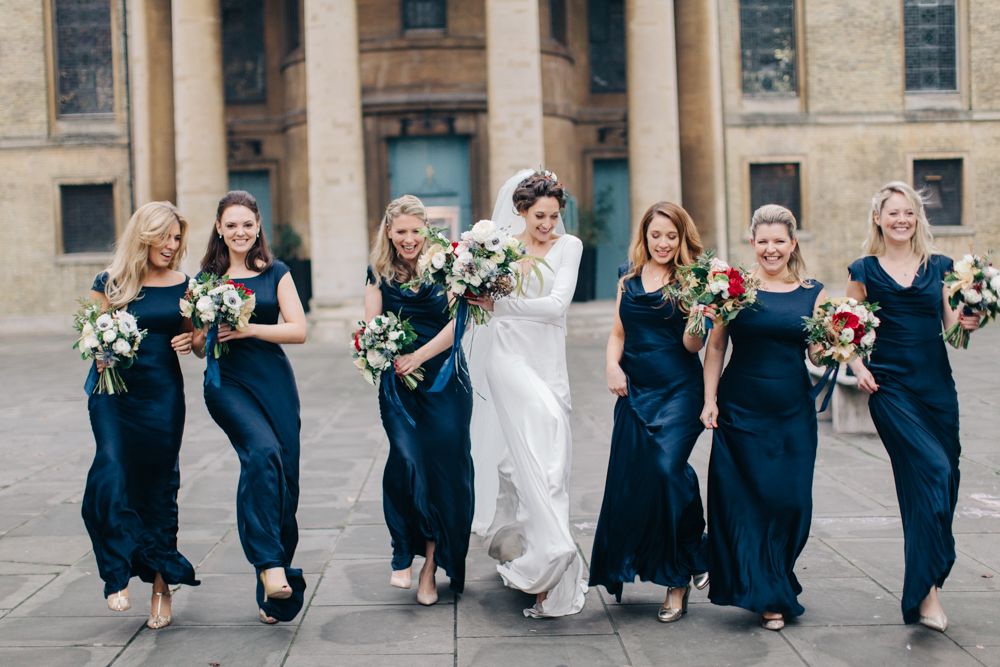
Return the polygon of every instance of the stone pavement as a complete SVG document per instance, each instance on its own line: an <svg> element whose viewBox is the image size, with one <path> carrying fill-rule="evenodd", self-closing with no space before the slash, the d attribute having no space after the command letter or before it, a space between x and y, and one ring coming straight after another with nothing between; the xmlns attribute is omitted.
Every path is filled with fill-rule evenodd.
<svg viewBox="0 0 1000 667"><path fill-rule="evenodd" d="M307 606L295 622L267 628L256 621L253 572L245 561L234 526L234 498L238 469L235 453L202 406L199 363L193 357L183 363L188 389L188 420L181 462L180 549L196 564L202 587L181 589L174 599L174 625L158 632L144 628L149 587L132 580L133 609L123 615L108 612L79 508L93 446L82 388L84 372L66 337L0 338L4 391L0 398L0 553L0 665L193 665L198 666L443 665L1000 665L1000 447L995 434L1000 432L1000 325L975 335L971 351L952 355L961 398L963 452L961 497L955 523L959 557L942 597L953 627L945 635L901 623L898 599L902 583L901 527L887 458L877 437L839 435L821 425L812 536L798 566L807 614L778 634L760 630L752 613L709 605L703 592L694 591L689 615L673 626L656 622L655 613L664 591L648 584L628 586L621 605L600 590L591 590L583 613L557 620L529 620L520 615L530 597L503 588L479 542L473 540L466 594L456 602L440 580L441 603L428 609L415 604L413 592L388 587L390 544L382 521L379 480L388 449L378 420L376 394L357 378L343 346L314 343L289 349L303 399L301 541L295 562L308 574ZM574 306L570 357L574 399L573 527L582 553L588 558L606 472L612 403L603 383L603 349L609 303ZM703 490L710 440L704 435L692 456Z"/></svg>

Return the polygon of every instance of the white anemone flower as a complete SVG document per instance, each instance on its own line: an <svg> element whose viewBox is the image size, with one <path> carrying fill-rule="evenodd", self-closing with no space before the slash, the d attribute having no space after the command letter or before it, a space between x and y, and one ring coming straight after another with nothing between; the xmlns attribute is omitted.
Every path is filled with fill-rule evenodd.
<svg viewBox="0 0 1000 667"><path fill-rule="evenodd" d="M104 313L98 317L95 323L96 329L101 332L109 330L114 327L114 321L111 315Z"/></svg>
<svg viewBox="0 0 1000 667"><path fill-rule="evenodd" d="M478 243L482 244L486 244L494 234L495 230L495 224L490 220L480 220L473 226L471 231L473 239Z"/></svg>
<svg viewBox="0 0 1000 667"><path fill-rule="evenodd" d="M224 292L222 296L223 304L228 308L235 310L239 309L242 304L242 300L236 289L231 289Z"/></svg>

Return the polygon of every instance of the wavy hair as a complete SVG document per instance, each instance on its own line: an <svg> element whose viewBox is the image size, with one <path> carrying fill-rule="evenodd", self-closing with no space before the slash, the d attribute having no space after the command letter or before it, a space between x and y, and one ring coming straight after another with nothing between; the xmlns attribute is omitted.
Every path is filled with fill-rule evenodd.
<svg viewBox="0 0 1000 667"><path fill-rule="evenodd" d="M622 277L621 282L641 274L644 265L651 260L651 253L647 241L648 227L657 216L664 217L673 223L678 233L678 247L668 267L672 278L676 266L691 264L704 251L696 225L688 212L680 205L667 201L660 201L649 207L643 215L633 237L629 253L630 270Z"/></svg>
<svg viewBox="0 0 1000 667"><path fill-rule="evenodd" d="M149 248L165 245L170 237L171 227L175 222L179 225L181 238L180 243L169 264L171 270L176 269L185 254L188 228L188 223L172 203L164 201L146 203L133 213L116 245L112 261L107 268L108 278L104 292L112 309L121 309L137 298L149 270Z"/></svg>
<svg viewBox="0 0 1000 667"><path fill-rule="evenodd" d="M775 204L765 204L757 209L753 214L750 226L750 235L752 239L756 239L756 231L760 226L779 224L784 225L791 239L797 240L797 222L791 211L785 207ZM806 265L801 250L800 244L796 243L795 247L792 251L788 260L787 267L789 273L795 282L808 287L812 286L806 280Z"/></svg>
<svg viewBox="0 0 1000 667"><path fill-rule="evenodd" d="M426 209L422 201L415 196L406 194L394 199L387 205L375 236L369 258L370 266L378 281L405 283L415 277L413 268L401 259L389 236L390 229L393 221L403 215L415 216L427 226L428 220Z"/></svg>
<svg viewBox="0 0 1000 667"><path fill-rule="evenodd" d="M217 224L221 223L221 217L227 209L233 206L244 206L254 214L258 229L258 235L245 258L245 265L248 270L255 272L262 272L271 266L274 260L266 240L256 199L251 193L241 190L229 191L219 202L215 220ZM206 252L201 261L201 271L223 276L228 271L230 263L229 249L221 235L213 224Z"/></svg>
<svg viewBox="0 0 1000 667"><path fill-rule="evenodd" d="M895 194L901 194L906 198L914 211L917 223L915 232L910 242L912 252L918 256L921 263L926 263L932 253L935 252L933 236L926 214L923 196L903 181L893 181L884 185L872 198L869 219L867 236L863 245L863 252L867 255L879 256L885 253L886 247L884 235L878 221L887 200Z"/></svg>
<svg viewBox="0 0 1000 667"><path fill-rule="evenodd" d="M565 207L566 199L565 188L552 171L537 171L521 181L514 191L512 197L515 211L522 216L541 198L552 197L557 200L560 210Z"/></svg>

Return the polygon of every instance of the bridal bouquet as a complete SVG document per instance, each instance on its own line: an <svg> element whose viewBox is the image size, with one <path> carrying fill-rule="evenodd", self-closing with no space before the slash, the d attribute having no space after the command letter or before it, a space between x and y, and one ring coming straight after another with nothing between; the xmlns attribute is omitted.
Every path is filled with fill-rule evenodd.
<svg viewBox="0 0 1000 667"><path fill-rule="evenodd" d="M97 301L81 301L81 308L74 317L74 326L80 337L72 346L79 351L83 360L93 359L106 364L104 370L98 374L92 391L98 393L113 394L127 392L127 388L117 369L130 367L134 361L141 342L148 332L139 329L136 318L130 313L123 309L105 313L101 303ZM92 381L88 379L88 388Z"/></svg>
<svg viewBox="0 0 1000 667"><path fill-rule="evenodd" d="M808 342L820 345L819 365L834 367L847 362L857 356L864 360L869 357L873 349L876 337L875 331L880 322L874 313L879 309L878 305L865 302L860 303L852 298L829 298L819 305L815 316L803 318Z"/></svg>
<svg viewBox="0 0 1000 667"><path fill-rule="evenodd" d="M527 256L524 245L514 237L499 228L491 220L480 220L471 230L463 232L459 241L454 242L445 237L440 229L425 228L426 247L418 262L416 284L438 284L455 297L450 307L449 315L454 319L462 305L461 301L485 296L497 299L510 295L521 287L521 273L517 270L516 263ZM489 313L478 306L468 305L468 316L477 324L482 324L489 320Z"/></svg>
<svg viewBox="0 0 1000 667"><path fill-rule="evenodd" d="M703 314L707 306L714 306L717 316L725 323L732 321L741 310L755 303L758 281L749 277L745 270L731 266L714 255L713 251L705 251L692 264L677 267L677 283L664 288L667 296L675 298L683 310L689 313L685 332L692 336L704 337L712 327L712 320Z"/></svg>
<svg viewBox="0 0 1000 667"><path fill-rule="evenodd" d="M1000 313L1000 270L993 266L988 256L981 256L968 254L954 264L954 270L945 275L943 282L948 294L950 306L954 309L962 307L962 314L968 315L980 313L984 315L982 324L992 320ZM956 322L944 332L944 339L955 348L968 349L970 333Z"/></svg>
<svg viewBox="0 0 1000 667"><path fill-rule="evenodd" d="M417 339L417 334L408 320L400 319L396 314L389 312L375 317L369 322L358 321L359 328L352 334L353 344L352 355L356 366L369 384L377 385L383 372L392 371L395 358L404 353ZM424 377L423 367L401 378L409 390L413 390Z"/></svg>
<svg viewBox="0 0 1000 667"><path fill-rule="evenodd" d="M228 350L227 344L217 342L217 326L224 322L239 330L246 328L255 308L255 294L243 284L229 280L227 276L218 276L204 272L189 281L186 292L179 302L181 315L191 319L195 328L200 329L210 325L211 355L217 359Z"/></svg>

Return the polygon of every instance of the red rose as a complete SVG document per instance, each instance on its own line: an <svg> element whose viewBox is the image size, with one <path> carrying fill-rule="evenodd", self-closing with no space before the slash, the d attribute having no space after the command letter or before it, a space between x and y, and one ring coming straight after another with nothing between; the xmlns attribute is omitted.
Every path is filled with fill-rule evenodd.
<svg viewBox="0 0 1000 667"><path fill-rule="evenodd" d="M737 297L745 293L744 281L742 275L738 269L730 267L726 272L729 282L728 291L731 297Z"/></svg>
<svg viewBox="0 0 1000 667"><path fill-rule="evenodd" d="M360 335L362 331L360 328L354 335L354 346L359 353L361 351L360 340Z"/></svg>
<svg viewBox="0 0 1000 667"><path fill-rule="evenodd" d="M861 339L864 335L865 331L863 326L861 326L860 320L855 314L848 312L840 312L833 315L831 319L834 324L837 331L841 331L846 328L851 328L854 332L853 344L858 345Z"/></svg>
<svg viewBox="0 0 1000 667"><path fill-rule="evenodd" d="M457 242L452 242L451 246L453 250L458 248L459 243Z"/></svg>

